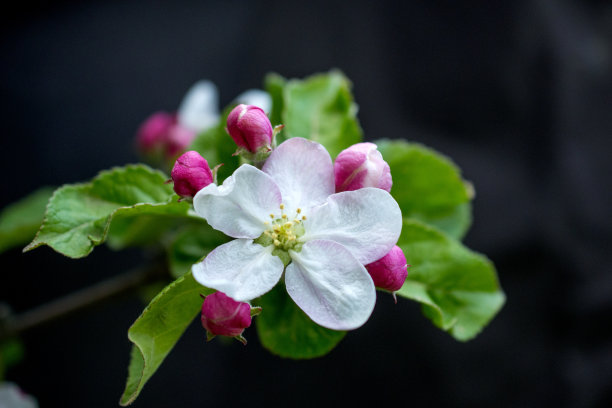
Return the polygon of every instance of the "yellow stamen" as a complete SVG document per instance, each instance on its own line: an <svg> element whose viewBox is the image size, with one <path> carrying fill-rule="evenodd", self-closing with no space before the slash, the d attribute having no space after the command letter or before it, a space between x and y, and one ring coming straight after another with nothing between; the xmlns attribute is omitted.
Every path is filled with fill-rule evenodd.
<svg viewBox="0 0 612 408"><path fill-rule="evenodd" d="M284 204L280 204L280 208L282 211L285 207Z"/></svg>
<svg viewBox="0 0 612 408"><path fill-rule="evenodd" d="M302 216L302 220L306 220L308 218L305 216L306 215Z"/></svg>

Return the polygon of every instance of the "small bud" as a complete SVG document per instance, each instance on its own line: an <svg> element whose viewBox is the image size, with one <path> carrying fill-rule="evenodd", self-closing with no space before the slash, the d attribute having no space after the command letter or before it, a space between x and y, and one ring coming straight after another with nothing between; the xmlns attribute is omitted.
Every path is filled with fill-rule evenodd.
<svg viewBox="0 0 612 408"><path fill-rule="evenodd" d="M154 161L172 159L184 151L191 143L196 135L195 131L180 124L177 120L177 115L165 112L157 112L150 116L140 127L137 133L136 142L138 151Z"/></svg>
<svg viewBox="0 0 612 408"><path fill-rule="evenodd" d="M336 192L348 191L355 190L366 187L374 187L390 192L392 181L389 165L384 160L376 145L372 143L360 143L351 146L339 153L335 161L334 166Z"/></svg>
<svg viewBox="0 0 612 408"><path fill-rule="evenodd" d="M174 183L174 190L180 197L192 198L200 190L213 182L214 178L211 170L206 160L200 154L195 151L188 151L180 156L176 161L171 173L172 180Z"/></svg>
<svg viewBox="0 0 612 408"><path fill-rule="evenodd" d="M236 301L221 292L216 292L205 297L202 307L201 319L203 327L207 330L208 338L210 339L215 336L220 335L232 337L238 337L240 341L244 340L241 336L245 328L251 326L251 307L248 303ZM261 309L253 311L257 314Z"/></svg>
<svg viewBox="0 0 612 408"><path fill-rule="evenodd" d="M232 138L239 147L251 153L257 153L262 150L270 151L273 137L273 129L270 121L263 110L256 106L240 104L233 109L228 116L227 121L227 131Z"/></svg>
<svg viewBox="0 0 612 408"><path fill-rule="evenodd" d="M392 292L394 292L400 289L404 283L407 276L407 266L406 259L402 250L396 244L385 256L378 260L365 266L372 278L376 287L382 289Z"/></svg>
<svg viewBox="0 0 612 408"><path fill-rule="evenodd" d="M169 130L176 122L175 116L166 112L156 112L147 118L141 125L138 131L136 140L138 149L144 154L148 154L162 148L165 143Z"/></svg>

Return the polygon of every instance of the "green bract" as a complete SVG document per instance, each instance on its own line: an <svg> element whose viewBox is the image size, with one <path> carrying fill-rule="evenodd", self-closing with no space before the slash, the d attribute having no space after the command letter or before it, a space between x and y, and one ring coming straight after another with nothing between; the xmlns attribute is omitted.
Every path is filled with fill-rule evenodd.
<svg viewBox="0 0 612 408"><path fill-rule="evenodd" d="M89 183L62 186L51 195L50 189L42 189L0 213L0 252L31 240L42 220L42 225L26 251L45 245L71 258L86 257L95 246L106 242L115 249L131 246L157 247L165 252L169 271L168 278L178 278L154 298L129 330L128 337L134 343L126 388L121 400L122 406L132 403L200 309L202 302L200 295L213 292L195 282L190 271L192 265L229 239L193 214L189 202L178 202L166 175L145 165L130 165L102 172ZM397 293L422 305L423 313L437 326L459 340L468 340L476 336L501 308L505 299L491 261L465 247L460 241L471 225L472 184L463 180L458 167L447 158L422 145L401 140L380 140L375 143L390 167L393 180L391 192L402 210L403 229L398 243L411 266L405 284ZM362 140L362 132L356 116L357 107L351 94L351 83L341 72L332 71L300 80L287 80L276 74L267 75L266 88L274 101L270 115L272 124L286 126L277 136L277 144L291 137L309 138L325 145L333 159L342 150ZM263 347L280 356L299 359L314 358L330 352L347 333L318 327L289 297L283 285L277 285L273 290L252 302L263 307L263 313L254 320ZM198 135L190 147L204 156L212 167L223 163L219 170L219 184L236 170L240 163L235 144L225 130L226 120L233 105L226 108L218 124ZM294 247L291 238L301 233L296 228L278 224L280 229L260 238L264 245L275 245L280 253Z"/></svg>

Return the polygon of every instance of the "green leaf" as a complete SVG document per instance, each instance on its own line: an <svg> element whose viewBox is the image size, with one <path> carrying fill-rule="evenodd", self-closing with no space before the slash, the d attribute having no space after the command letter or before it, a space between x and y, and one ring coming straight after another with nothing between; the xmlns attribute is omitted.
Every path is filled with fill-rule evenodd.
<svg viewBox="0 0 612 408"><path fill-rule="evenodd" d="M191 270L192 265L199 261L211 251L218 246L230 240L225 234L215 230L204 222L199 225L192 225L185 227L182 231L178 233L168 250L168 260L171 273L176 277L182 276Z"/></svg>
<svg viewBox="0 0 612 408"><path fill-rule="evenodd" d="M462 180L459 168L449 159L422 145L401 140L380 140L375 143L390 167L393 179L392 194L400 206L404 217L417 219L434 226L449 234L452 238L460 239L465 235L471 223L471 210L470 201L473 195L472 185Z"/></svg>
<svg viewBox="0 0 612 408"><path fill-rule="evenodd" d="M237 169L240 164L239 157L232 155L236 152L237 147L232 139L226 131L226 127L227 117L236 104L234 103L225 108L221 115L221 119L216 126L201 133L197 136L187 150L194 150L201 154L207 161L211 169L219 164L223 164L218 171L218 183L221 184L223 180L229 176Z"/></svg>
<svg viewBox="0 0 612 408"><path fill-rule="evenodd" d="M330 352L347 333L343 331L336 331L321 327L312 321L293 301L287 294L284 285L280 284L260 298L255 303L263 308L256 321L257 331L262 345L271 352L282 357L298 359L307 359L322 356Z"/></svg>
<svg viewBox="0 0 612 408"><path fill-rule="evenodd" d="M132 349L130 364L128 370L128 377L125 390L120 400L120 405L125 406L131 404L137 397L145 384L156 371L189 325L201 309L202 301L200 294L207 295L215 291L203 287L193 279L192 275L189 273L170 284L152 300L128 331L128 339L135 344Z"/></svg>
<svg viewBox="0 0 612 408"><path fill-rule="evenodd" d="M146 215L180 215L187 216L189 203L178 203L170 185L163 184L167 178L164 174L143 165L130 165L102 172L89 183L64 186L55 191L49 202L43 223L35 238L23 251L28 251L44 244L69 257L78 258L88 255L95 246L104 243L113 217L122 217Z"/></svg>
<svg viewBox="0 0 612 408"><path fill-rule="evenodd" d="M434 228L415 220L405 219L398 244L404 252L408 263L412 265L409 269L406 283L396 294L418 301L422 304L424 314L438 327L447 331L458 340L465 341L475 337L503 306L506 298L499 286L494 266L487 258L470 250L458 242Z"/></svg>
<svg viewBox="0 0 612 408"><path fill-rule="evenodd" d="M53 188L49 187L44 187L32 193L26 197L6 207L0 214L0 253L12 248L25 245L32 240L42 223L46 205L53 192Z"/></svg>
<svg viewBox="0 0 612 408"><path fill-rule="evenodd" d="M281 76L275 73L270 73L265 78L265 88L272 100L272 108L269 117L273 127L282 123L282 112L284 107L283 98L283 90L287 80Z"/></svg>
<svg viewBox="0 0 612 408"><path fill-rule="evenodd" d="M361 142L362 136L362 131L356 117L357 111L357 106L353 101L350 82L340 71L332 71L326 74L315 75L303 80L289 80L283 88L283 104L282 123L286 128L279 134L278 144L290 137L301 137L317 141L325 146L333 159L341 151L353 144Z"/></svg>

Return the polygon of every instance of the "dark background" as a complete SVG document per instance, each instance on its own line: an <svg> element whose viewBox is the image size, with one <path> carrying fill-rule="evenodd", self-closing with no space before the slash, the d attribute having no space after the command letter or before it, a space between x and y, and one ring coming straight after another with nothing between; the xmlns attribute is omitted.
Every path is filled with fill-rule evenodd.
<svg viewBox="0 0 612 408"><path fill-rule="evenodd" d="M139 123L154 110L174 110L190 85L200 78L211 79L219 86L223 105L246 88L260 87L264 74L273 70L287 77L301 77L336 67L351 77L366 139L401 138L422 142L453 158L476 187L473 226L465 241L470 248L487 254L495 263L508 300L506 306L481 335L469 343L459 343L430 324L411 301L380 296L373 316L363 328L350 333L329 356L311 361L280 360L260 347L254 328L245 333L250 344L204 342L204 332L197 323L190 328L136 401L134 407L266 406L322 406L363 402L398 406L533 407L603 407L612 402L612 272L608 258L611 240L612 6L607 1L412 2L328 2L156 1L20 2L16 11L3 10L0 31L0 69L2 144L0 207L9 204L41 186L88 180L100 170L138 160L131 141ZM144 306L136 299L125 299L23 335L26 359L7 376L39 399L41 407L115 407L124 386L130 347L125 332ZM127 270L140 262L139 251L116 253L100 246L86 260L70 261L45 247L24 255L17 249L1 256L0 297L19 312Z"/></svg>

